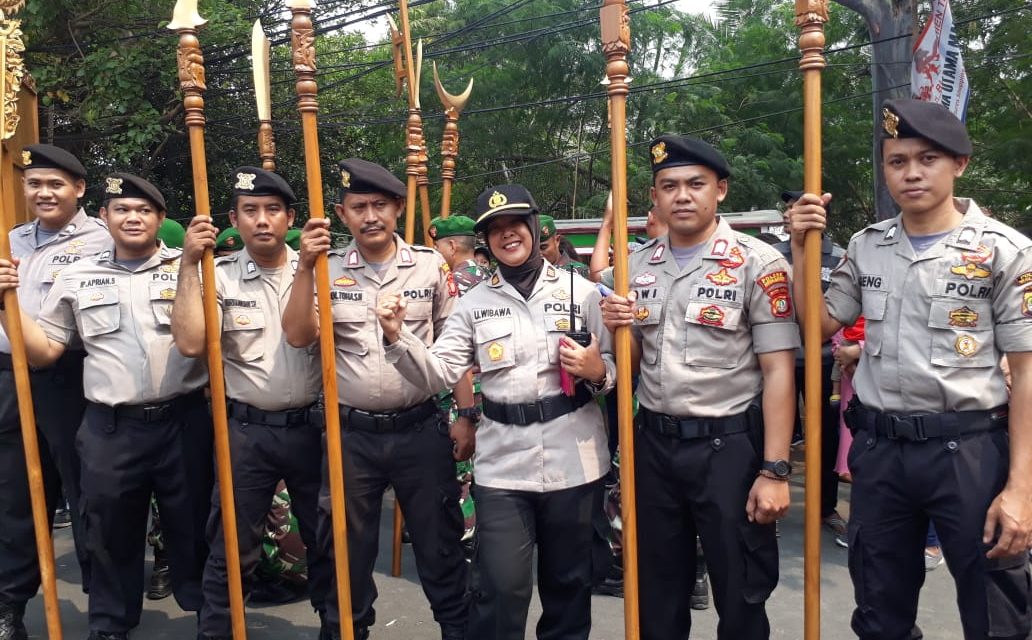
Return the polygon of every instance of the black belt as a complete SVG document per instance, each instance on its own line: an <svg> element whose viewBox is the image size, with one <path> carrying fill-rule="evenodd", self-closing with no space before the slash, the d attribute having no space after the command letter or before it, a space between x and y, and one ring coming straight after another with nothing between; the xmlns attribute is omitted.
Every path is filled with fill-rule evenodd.
<svg viewBox="0 0 1032 640"><path fill-rule="evenodd" d="M919 415L902 415L877 411L856 403L855 408L857 420L856 427L872 430L878 435L893 440L924 441L934 438L954 438L969 433L989 431L1006 428L1008 424L1008 406L1002 406L991 410L965 411Z"/></svg>
<svg viewBox="0 0 1032 640"><path fill-rule="evenodd" d="M509 425L526 426L535 423L545 423L577 410L592 400L593 396L582 384L577 384L575 396L571 397L562 394L542 398L530 403L516 403L512 404L493 401L483 396L483 415L496 422Z"/></svg>
<svg viewBox="0 0 1032 640"><path fill-rule="evenodd" d="M149 423L159 422L167 420L174 415L176 411L184 406L196 401L203 401L203 390L198 389L159 403L111 406L90 402L91 406L102 411L109 412L115 421L126 419Z"/></svg>
<svg viewBox="0 0 1032 640"><path fill-rule="evenodd" d="M438 408L432 398L420 404L397 412L369 412L340 404L340 410L342 426L346 428L379 433L408 431L421 422L438 412Z"/></svg>
<svg viewBox="0 0 1032 640"><path fill-rule="evenodd" d="M239 421L270 426L285 427L303 426L312 423L312 411L315 405L302 408L276 411L266 411L245 403L230 399L227 403L228 415Z"/></svg>
<svg viewBox="0 0 1032 640"><path fill-rule="evenodd" d="M748 432L750 428L749 411L731 416L716 418L685 418L658 413L641 406L640 411L645 427L662 435L684 440L699 439L723 436L737 433Z"/></svg>

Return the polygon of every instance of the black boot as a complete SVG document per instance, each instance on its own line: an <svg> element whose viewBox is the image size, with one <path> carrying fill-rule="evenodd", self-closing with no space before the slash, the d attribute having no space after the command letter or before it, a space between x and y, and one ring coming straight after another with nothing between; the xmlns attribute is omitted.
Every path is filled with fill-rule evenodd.
<svg viewBox="0 0 1032 640"><path fill-rule="evenodd" d="M147 600L160 600L166 598L171 595L170 577L170 573L167 559L163 551L158 551L155 547L154 554L154 562L149 587L146 593Z"/></svg>
<svg viewBox="0 0 1032 640"><path fill-rule="evenodd" d="M0 640L28 640L28 635L23 623L24 603L15 604L11 604L0 602Z"/></svg>

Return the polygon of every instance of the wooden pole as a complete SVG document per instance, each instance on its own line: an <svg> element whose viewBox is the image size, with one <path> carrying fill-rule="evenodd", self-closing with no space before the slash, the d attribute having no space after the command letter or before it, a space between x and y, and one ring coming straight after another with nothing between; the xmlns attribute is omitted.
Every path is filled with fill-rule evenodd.
<svg viewBox="0 0 1032 640"><path fill-rule="evenodd" d="M403 45L404 63L408 92L409 111L406 126L406 162L407 190L405 228L406 243L414 243L414 233L416 202L418 195L417 185L422 147L422 124L418 106L418 87L412 51L408 5L407 0L399 0ZM394 548L400 553L400 545ZM400 513L396 508L396 514Z"/></svg>
<svg viewBox="0 0 1032 640"><path fill-rule="evenodd" d="M821 392L821 330L819 298L823 295L820 284L821 250L821 233L815 229L806 234L804 267L805 291L804 346L805 368L805 431L806 435L805 466L804 565L804 639L820 640L820 611L821 461L822 439ZM796 0L796 24L800 29L799 48L801 52L800 68L803 74L804 132L804 190L809 193L821 194L822 152L821 73L825 66L823 52L825 41L823 26L828 20L827 0Z"/></svg>
<svg viewBox="0 0 1032 640"><path fill-rule="evenodd" d="M8 289L3 295L16 391L38 562L44 599L44 606L48 637L54 640L61 640L63 636L60 619L54 554L39 452L39 445L30 382L29 368L21 321L21 312L16 290ZM17 131L18 119L16 106L24 71L24 64L20 54L24 51L20 21L0 11L0 113L0 166L8 167L7 143ZM14 211L7 206L8 200L5 193L0 196L0 255L11 261L12 257L9 234L14 225ZM11 183L3 183L0 189L12 188Z"/></svg>
<svg viewBox="0 0 1032 640"><path fill-rule="evenodd" d="M458 120L468 101L473 88L473 79L471 78L465 91L458 96L451 95L444 88L439 77L436 61L433 65L434 82L437 93L444 109L445 121L442 143L442 195L440 217L449 218L450 211L452 187L456 174L456 162L458 155L460 137L459 133Z"/></svg>
<svg viewBox="0 0 1032 640"><path fill-rule="evenodd" d="M331 500L331 510L341 639L354 640L349 569L341 436L332 311L329 282L328 256L324 253L319 255L315 267L315 273L319 314L320 342L326 425L326 444ZM313 0L291 0L288 5L292 13L292 59L297 82L298 107L302 121L310 217L320 219L325 217L317 122L318 105L317 97L315 37L312 18Z"/></svg>
<svg viewBox="0 0 1032 640"><path fill-rule="evenodd" d="M630 81L627 58L630 48L630 17L625 0L606 0L600 12L602 50L606 58L607 92L609 97L612 157L612 194L614 210L614 283L617 295L627 296L629 285L627 209L626 104ZM637 640L640 636L636 494L634 470L635 462L631 378L631 335L629 327L620 327L614 336L617 367L617 398L619 433L622 537L623 547L625 636L626 640Z"/></svg>
<svg viewBox="0 0 1032 640"><path fill-rule="evenodd" d="M275 152L275 141L271 118L271 87L269 71L271 45L262 27L260 20L255 20L252 32L252 67L259 124L258 139L258 147L263 169L270 171L276 171Z"/></svg>
<svg viewBox="0 0 1032 640"><path fill-rule="evenodd" d="M233 484L221 342L221 328L216 292L213 250L209 249L204 252L201 265L202 290L214 433L214 439L227 572L233 640L246 640L246 627ZM184 95L185 121L189 134L196 215L211 216L206 163L204 99L203 94L206 89L204 61L196 29L207 22L197 14L197 0L179 0L176 4L172 21L167 27L179 34L177 57L179 82Z"/></svg>

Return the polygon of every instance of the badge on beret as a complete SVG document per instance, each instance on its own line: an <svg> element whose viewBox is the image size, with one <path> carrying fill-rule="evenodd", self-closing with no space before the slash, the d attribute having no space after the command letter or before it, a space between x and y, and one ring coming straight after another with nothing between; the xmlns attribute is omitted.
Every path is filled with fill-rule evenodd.
<svg viewBox="0 0 1032 640"><path fill-rule="evenodd" d="M975 354L978 349L978 343L973 336L966 334L958 336L955 342L955 349L957 353L965 357L969 357Z"/></svg>
<svg viewBox="0 0 1032 640"><path fill-rule="evenodd" d="M432 239L436 239L437 235L438 235L438 231L436 226L431 226L428 231L429 235Z"/></svg>
<svg viewBox="0 0 1032 640"><path fill-rule="evenodd" d="M497 191L495 191L489 200L488 204L492 209L506 205L508 201L507 197L503 194Z"/></svg>
<svg viewBox="0 0 1032 640"><path fill-rule="evenodd" d="M665 142L660 142L652 147L651 152L653 159L653 164L659 164L667 159L668 155Z"/></svg>
<svg viewBox="0 0 1032 640"><path fill-rule="evenodd" d="M883 130L889 135L894 138L898 138L898 129L900 122L899 117L888 108L883 108Z"/></svg>
<svg viewBox="0 0 1032 640"><path fill-rule="evenodd" d="M22 150L22 164L26 167L32 165L32 156L31 151L27 150Z"/></svg>
<svg viewBox="0 0 1032 640"><path fill-rule="evenodd" d="M257 177L257 175L253 173L246 173L242 172L237 174L237 182L234 188L238 190L245 190L252 191L255 187L254 182Z"/></svg>
<svg viewBox="0 0 1032 640"><path fill-rule="evenodd" d="M123 192L122 187L123 183L123 179L119 178L109 177L106 180L106 188L105 192L108 194L112 194L121 195Z"/></svg>
<svg viewBox="0 0 1032 640"><path fill-rule="evenodd" d="M351 187L351 174L346 170L341 170L341 182L343 188L348 189Z"/></svg>

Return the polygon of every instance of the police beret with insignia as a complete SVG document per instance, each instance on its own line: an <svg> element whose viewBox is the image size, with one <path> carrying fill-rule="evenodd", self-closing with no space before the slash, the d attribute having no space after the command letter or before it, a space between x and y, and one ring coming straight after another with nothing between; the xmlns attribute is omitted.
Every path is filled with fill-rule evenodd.
<svg viewBox="0 0 1032 640"><path fill-rule="evenodd" d="M893 99L883 102L881 132L881 139L922 138L955 156L970 156L973 149L965 125L945 107L937 103L911 99Z"/></svg>
<svg viewBox="0 0 1032 640"><path fill-rule="evenodd" d="M242 249L244 245L241 237L236 228L230 227L219 233L216 239L215 251L236 251Z"/></svg>
<svg viewBox="0 0 1032 640"><path fill-rule="evenodd" d="M47 144L34 144L24 147L22 157L24 169L36 169L49 168L62 170L77 178L86 179L86 169L76 157L62 148Z"/></svg>
<svg viewBox="0 0 1032 640"><path fill-rule="evenodd" d="M701 165L710 168L717 174L719 179L727 179L731 173L730 167L722 154L713 147L699 138L676 135L664 135L657 138L650 143L651 167L654 175L665 168L693 165Z"/></svg>
<svg viewBox="0 0 1032 640"><path fill-rule="evenodd" d="M297 201L294 192L284 178L276 173L252 166L242 166L232 171L231 178L234 182L233 195L270 196L280 196L288 206Z"/></svg>
<svg viewBox="0 0 1032 640"><path fill-rule="evenodd" d="M123 198L145 199L151 202L159 211L167 211L165 199L161 193L154 185L140 177L124 173L113 173L106 178L104 184L104 200Z"/></svg>
<svg viewBox="0 0 1032 640"><path fill-rule="evenodd" d="M474 222L471 218L461 215L457 215L447 218L436 217L431 221L428 233L434 240L458 236L475 236Z"/></svg>
<svg viewBox="0 0 1032 640"><path fill-rule="evenodd" d="M407 190L405 184L385 168L375 163L356 158L351 158L339 162L339 168L341 179L341 200L346 193L362 194L379 193L400 198L406 197Z"/></svg>
<svg viewBox="0 0 1032 640"><path fill-rule="evenodd" d="M538 207L532 195L524 186L517 184L507 184L487 188L478 196L475 207L476 218L475 231L480 232L485 231L492 218L504 215L532 215L538 213Z"/></svg>
<svg viewBox="0 0 1032 640"><path fill-rule="evenodd" d="M168 248L182 248L185 240L185 228L178 222L170 218L166 217L159 228L157 236L159 240L163 242Z"/></svg>
<svg viewBox="0 0 1032 640"><path fill-rule="evenodd" d="M540 241L548 240L555 236L557 231L554 219L552 216L541 214L543 215L539 215L539 221L541 230Z"/></svg>

